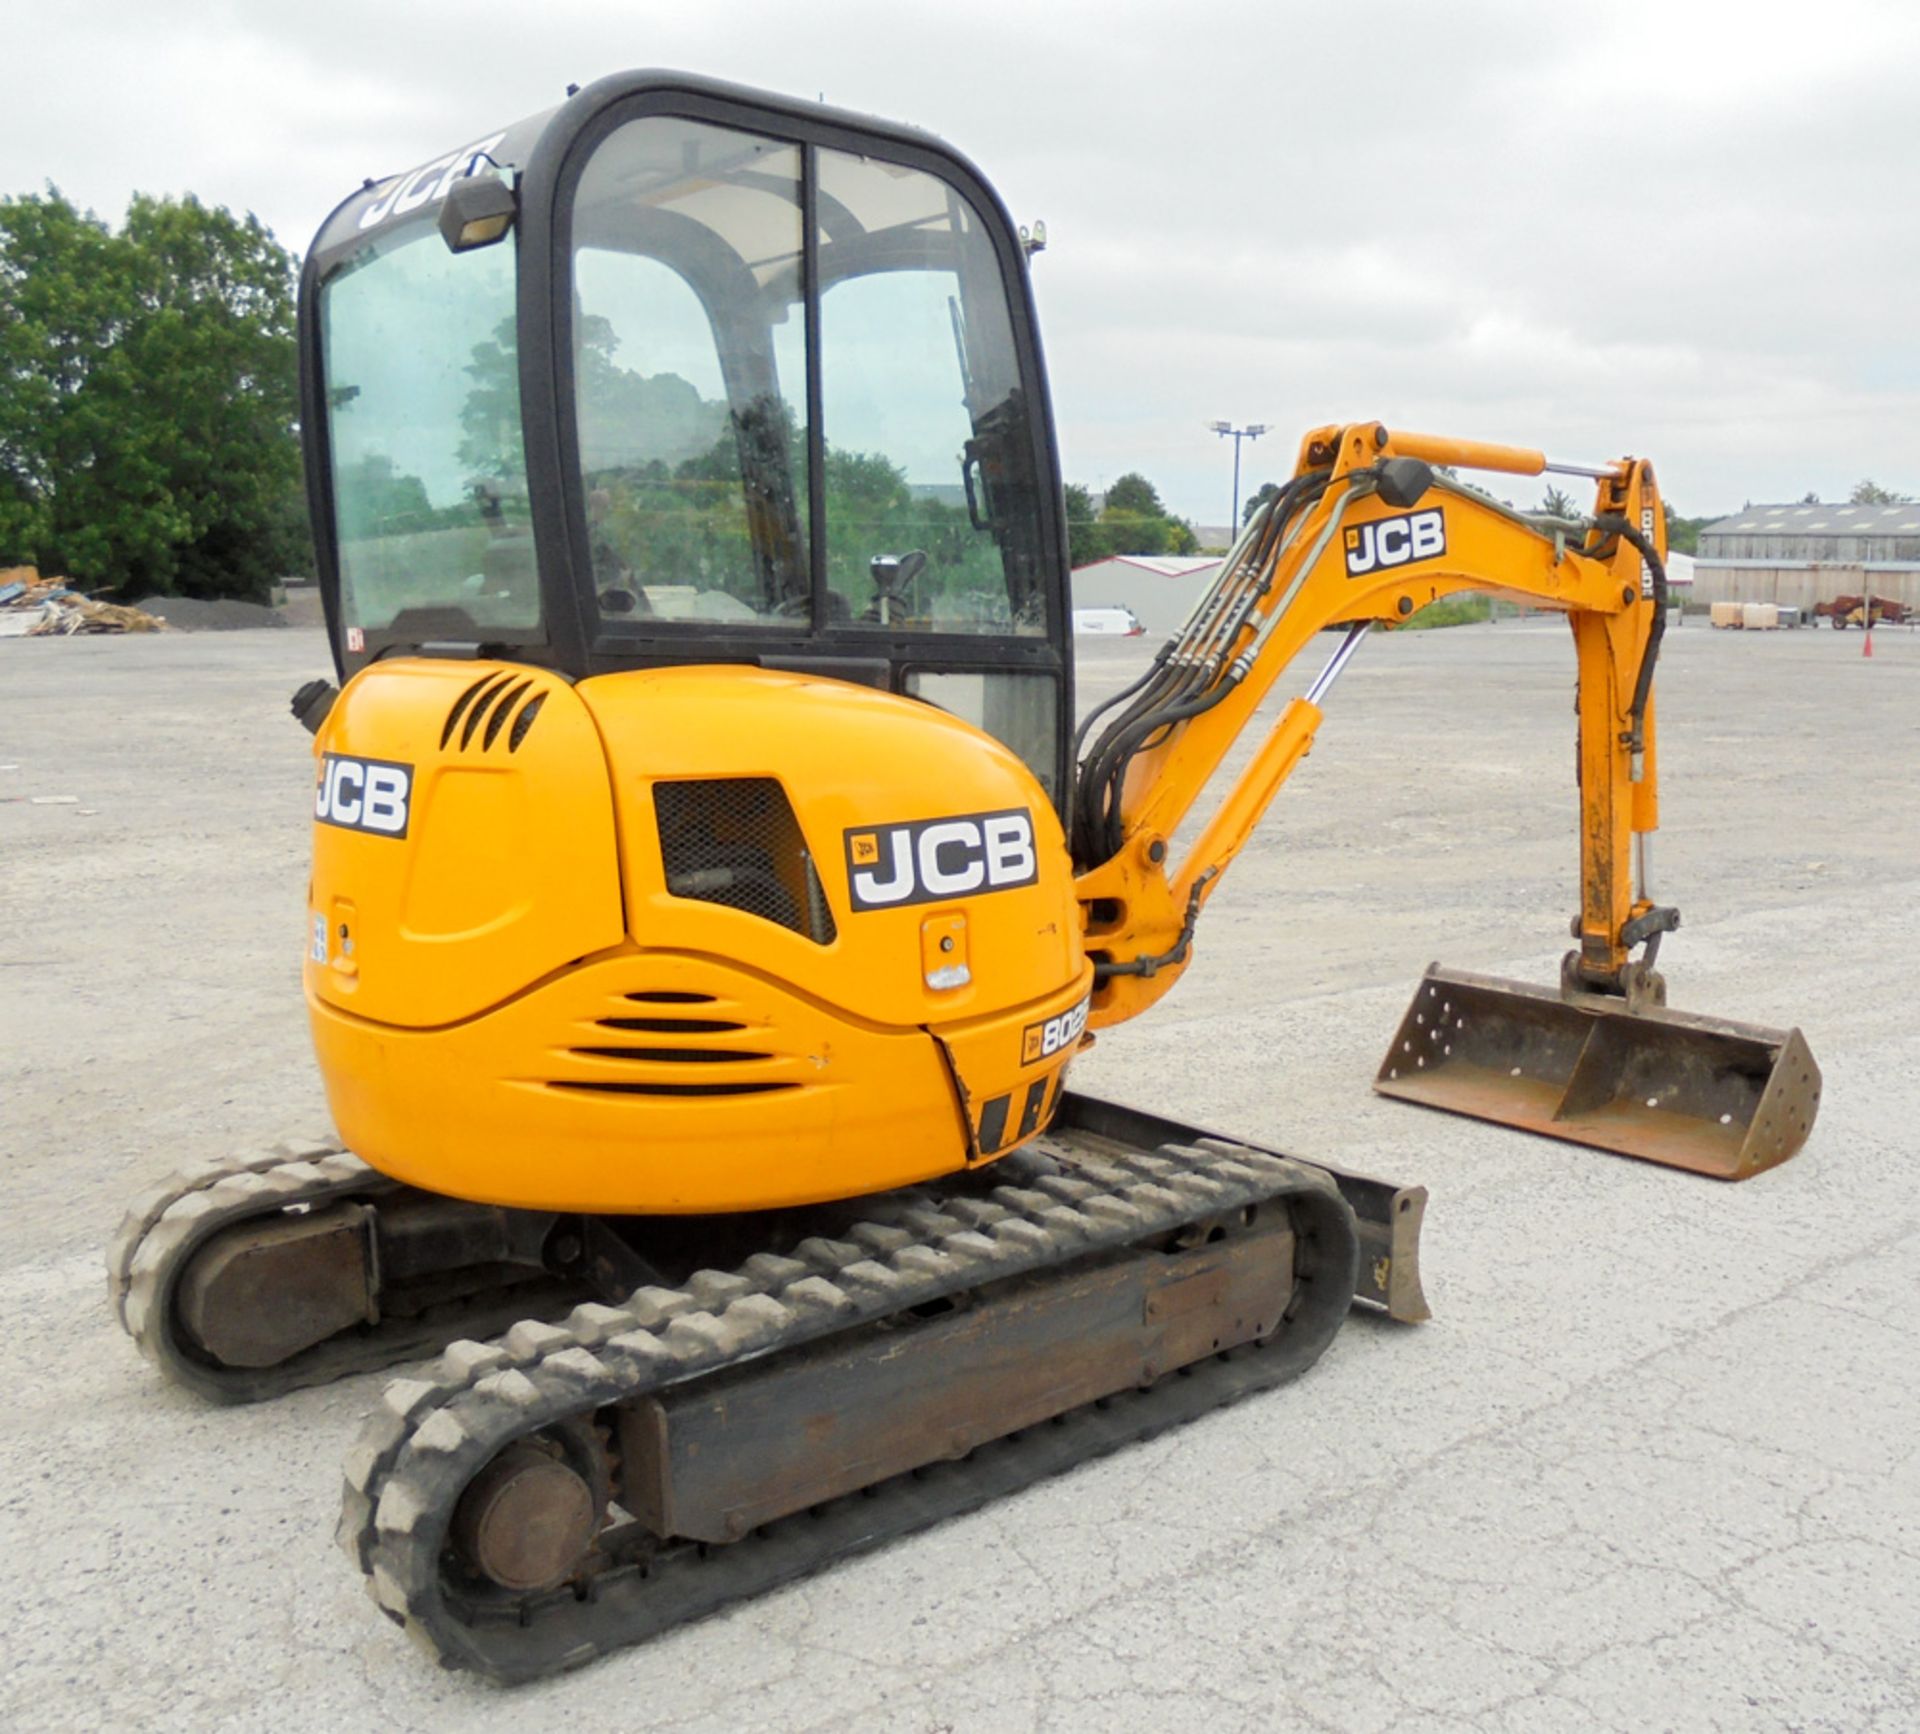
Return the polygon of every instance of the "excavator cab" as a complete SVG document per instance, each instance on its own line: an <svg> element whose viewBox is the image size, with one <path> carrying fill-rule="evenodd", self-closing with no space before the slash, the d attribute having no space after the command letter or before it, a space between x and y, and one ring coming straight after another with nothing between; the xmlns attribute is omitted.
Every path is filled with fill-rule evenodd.
<svg viewBox="0 0 1920 1734"><path fill-rule="evenodd" d="M1072 701L1060 480L1021 242L992 190L962 158L930 136L676 75L627 74L359 193L334 212L315 244L303 282L306 447L327 618L341 675L393 654L500 656L574 678L674 664L747 664L820 674L914 697L960 715L1013 748L1057 803L1065 790Z"/></svg>

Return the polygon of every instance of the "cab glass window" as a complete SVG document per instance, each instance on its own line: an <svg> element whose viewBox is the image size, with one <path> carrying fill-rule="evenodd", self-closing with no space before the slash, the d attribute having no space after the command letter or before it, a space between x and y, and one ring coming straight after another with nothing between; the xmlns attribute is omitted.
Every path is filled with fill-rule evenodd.
<svg viewBox="0 0 1920 1734"><path fill-rule="evenodd" d="M344 619L350 628L462 640L497 632L527 636L541 621L522 434L515 329L515 254L511 243L453 255L430 220L384 237L327 277L320 296L327 433Z"/></svg>
<svg viewBox="0 0 1920 1734"><path fill-rule="evenodd" d="M834 622L887 630L1040 635L1048 629L1030 429L999 258L979 214L955 189L932 175L882 161L823 150L818 154L821 384L828 612Z"/></svg>
<svg viewBox="0 0 1920 1734"><path fill-rule="evenodd" d="M633 121L610 134L587 162L575 196L573 341L577 424L595 594L602 619L685 620L712 628L804 623L811 617L800 151L790 144L685 120L658 117Z"/></svg>
<svg viewBox="0 0 1920 1734"><path fill-rule="evenodd" d="M1058 680L1051 673L999 670L913 670L906 675L906 692L959 717L1001 741L1025 761L1050 798L1057 800Z"/></svg>

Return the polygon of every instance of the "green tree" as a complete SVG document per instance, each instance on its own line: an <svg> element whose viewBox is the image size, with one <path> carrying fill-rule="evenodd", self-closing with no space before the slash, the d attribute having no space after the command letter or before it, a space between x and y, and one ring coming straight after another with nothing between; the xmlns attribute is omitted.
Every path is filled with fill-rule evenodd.
<svg viewBox="0 0 1920 1734"><path fill-rule="evenodd" d="M1537 509L1541 514L1556 518L1572 518L1578 515L1578 508L1571 495L1555 485L1548 485Z"/></svg>
<svg viewBox="0 0 1920 1734"><path fill-rule="evenodd" d="M1091 491L1081 484L1066 484L1065 495L1071 563L1076 568L1119 555L1189 554L1197 550L1198 539L1191 524L1168 513L1154 485L1138 472L1128 472L1108 488L1101 510L1095 515Z"/></svg>
<svg viewBox="0 0 1920 1734"><path fill-rule="evenodd" d="M196 201L135 197L118 234L50 187L45 195L0 200L0 561L31 561L95 587L208 595L254 595L307 555L299 499L293 260L260 223Z"/></svg>
<svg viewBox="0 0 1920 1734"><path fill-rule="evenodd" d="M1110 539L1098 524L1090 489L1081 484L1067 483L1063 490L1069 541L1070 564L1076 568L1106 557L1111 553Z"/></svg>
<svg viewBox="0 0 1920 1734"><path fill-rule="evenodd" d="M1122 554L1154 557L1169 551L1170 532L1168 520L1161 516L1116 509L1110 505L1101 514L1098 525L1108 545L1107 555Z"/></svg>
<svg viewBox="0 0 1920 1734"><path fill-rule="evenodd" d="M1662 503L1666 527L1668 552L1697 555L1700 532L1709 524L1716 521L1716 515L1701 517L1685 517L1675 513L1670 503L1663 499Z"/></svg>
<svg viewBox="0 0 1920 1734"><path fill-rule="evenodd" d="M1118 551L1116 531L1113 525L1092 518L1084 520L1068 520L1070 565L1077 568L1108 558Z"/></svg>
<svg viewBox="0 0 1920 1734"><path fill-rule="evenodd" d="M1914 503L1911 495L1891 491L1880 486L1870 479L1864 479L1854 486L1849 497L1849 502L1858 505L1902 505Z"/></svg>
<svg viewBox="0 0 1920 1734"><path fill-rule="evenodd" d="M108 230L50 189L49 196L0 202L0 564L31 560L55 545L55 493L62 477L82 473L110 431L110 420L86 389L96 364L111 353L124 332L133 290Z"/></svg>
<svg viewBox="0 0 1920 1734"><path fill-rule="evenodd" d="M1267 481L1261 485L1258 491L1246 501L1243 510L1241 523L1242 527L1251 522L1255 514L1280 494L1281 488L1277 482Z"/></svg>
<svg viewBox="0 0 1920 1734"><path fill-rule="evenodd" d="M1103 512L1123 514L1141 518L1163 519L1168 516L1155 487L1139 472L1128 472L1116 480L1107 490Z"/></svg>

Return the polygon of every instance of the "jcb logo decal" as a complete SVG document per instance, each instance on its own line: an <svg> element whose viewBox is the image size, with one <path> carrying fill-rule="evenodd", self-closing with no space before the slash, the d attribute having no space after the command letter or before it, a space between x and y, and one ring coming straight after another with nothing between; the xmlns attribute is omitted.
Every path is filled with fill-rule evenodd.
<svg viewBox="0 0 1920 1734"><path fill-rule="evenodd" d="M328 754L323 757L316 786L315 817L319 822L393 838L404 838L407 832L413 767L403 763L369 760Z"/></svg>
<svg viewBox="0 0 1920 1734"><path fill-rule="evenodd" d="M1346 572L1355 577L1437 557L1446 552L1444 516L1440 508L1376 520L1345 530Z"/></svg>
<svg viewBox="0 0 1920 1734"><path fill-rule="evenodd" d="M958 816L900 825L856 828L844 832L851 906L856 912L914 905L1034 884L1039 876L1031 813L1024 808L994 813Z"/></svg>
<svg viewBox="0 0 1920 1734"><path fill-rule="evenodd" d="M1084 1032L1089 1014L1091 995L1072 1008L1051 1019L1027 1026L1023 1032L1021 1048L1021 1065L1031 1065L1069 1049Z"/></svg>
<svg viewBox="0 0 1920 1734"><path fill-rule="evenodd" d="M503 141L505 133L495 133L461 150L435 159L393 182L385 195L368 206L360 217L359 228L367 229L393 216L400 216L444 198L455 180L473 172L481 158L492 161L491 154Z"/></svg>

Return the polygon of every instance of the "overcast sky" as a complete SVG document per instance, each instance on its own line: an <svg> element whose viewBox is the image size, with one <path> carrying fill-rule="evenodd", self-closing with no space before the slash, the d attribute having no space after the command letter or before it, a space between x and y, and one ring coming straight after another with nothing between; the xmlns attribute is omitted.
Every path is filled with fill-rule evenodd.
<svg viewBox="0 0 1920 1734"><path fill-rule="evenodd" d="M1920 494L1920 6L1909 1L1611 0L1604 6L1492 0L1367 5L946 3L587 0L249 4L234 0L0 0L8 79L0 143L0 193L36 191L47 181L115 221L135 188L254 210L296 252L346 191L560 99L565 85L637 65L692 70L912 122L944 135L981 165L1019 220L1046 219L1052 244L1034 268L1068 479L1099 486L1137 467L1181 514L1217 524L1228 512L1232 452L1205 425L1222 417L1275 430L1248 453L1246 488L1290 468L1303 429L1356 418L1533 446L1574 461L1651 454L1675 509L1694 514L1847 489L1863 476Z"/></svg>

